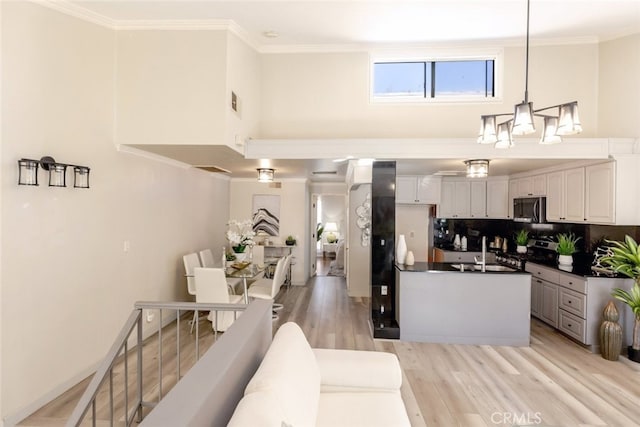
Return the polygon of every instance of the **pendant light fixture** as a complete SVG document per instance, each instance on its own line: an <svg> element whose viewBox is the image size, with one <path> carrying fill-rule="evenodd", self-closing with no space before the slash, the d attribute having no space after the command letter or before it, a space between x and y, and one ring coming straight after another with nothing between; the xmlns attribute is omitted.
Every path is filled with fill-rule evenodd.
<svg viewBox="0 0 640 427"><path fill-rule="evenodd" d="M481 144L495 144L495 148L509 148L514 145L512 135L522 135L533 134L536 130L534 120L535 116L544 118L544 128L541 139L539 144L552 144L561 142L561 136L580 133L582 129L578 114L577 101L533 110L533 103L529 101L528 94L529 59L529 32L530 10L530 0L527 0L526 45L525 82L524 100L515 106L513 113L504 113L481 116L481 126L477 142ZM537 114L541 111L557 109L558 115ZM497 118L502 116L511 116L511 118L497 125Z"/></svg>

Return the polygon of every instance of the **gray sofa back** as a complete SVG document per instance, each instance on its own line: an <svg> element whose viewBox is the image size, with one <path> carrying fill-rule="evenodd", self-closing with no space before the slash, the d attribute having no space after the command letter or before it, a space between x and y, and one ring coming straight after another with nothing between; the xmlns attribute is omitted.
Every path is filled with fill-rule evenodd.
<svg viewBox="0 0 640 427"><path fill-rule="evenodd" d="M146 427L205 426L226 426L243 394L246 386L258 368L272 340L272 300L255 300L246 310L177 384L144 419L140 426Z"/></svg>

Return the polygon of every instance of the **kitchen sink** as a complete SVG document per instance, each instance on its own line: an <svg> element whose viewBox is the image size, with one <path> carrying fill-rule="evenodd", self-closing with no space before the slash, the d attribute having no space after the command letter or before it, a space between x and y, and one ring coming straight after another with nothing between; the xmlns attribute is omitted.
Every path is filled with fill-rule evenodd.
<svg viewBox="0 0 640 427"><path fill-rule="evenodd" d="M516 269L506 266L498 264L488 264L484 267L486 272L512 272L517 271ZM470 270L478 271L482 271L482 266L477 264L452 264L452 267L464 271L472 271Z"/></svg>

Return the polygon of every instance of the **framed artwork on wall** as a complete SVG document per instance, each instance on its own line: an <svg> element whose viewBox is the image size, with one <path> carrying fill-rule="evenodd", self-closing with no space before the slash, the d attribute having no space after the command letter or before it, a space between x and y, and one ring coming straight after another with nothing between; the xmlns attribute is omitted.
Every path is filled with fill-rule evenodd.
<svg viewBox="0 0 640 427"><path fill-rule="evenodd" d="M280 195L271 195L253 194L253 204L252 208L253 214L253 231L261 234L265 233L270 236L279 236L280 201Z"/></svg>

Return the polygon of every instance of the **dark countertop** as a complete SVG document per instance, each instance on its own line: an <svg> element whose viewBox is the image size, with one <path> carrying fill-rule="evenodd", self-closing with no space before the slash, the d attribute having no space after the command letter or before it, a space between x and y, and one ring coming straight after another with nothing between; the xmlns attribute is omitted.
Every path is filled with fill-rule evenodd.
<svg viewBox="0 0 640 427"><path fill-rule="evenodd" d="M535 264L536 264L556 269L561 272L564 272L572 274L583 277L603 277L626 278L625 276L617 275L610 275L597 272L591 269L592 263L585 260L575 260L571 266L560 266L555 262L526 261Z"/></svg>
<svg viewBox="0 0 640 427"><path fill-rule="evenodd" d="M422 272L431 273L454 272L460 273L459 269L452 267L452 264L460 264L458 263L423 262L417 262L413 265L409 266L402 264L395 264L395 267L401 272ZM472 273L478 273L485 274L489 273L494 274L531 274L524 271L499 271L501 272L488 271L483 273L479 270L464 270L463 274Z"/></svg>

